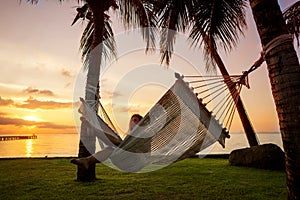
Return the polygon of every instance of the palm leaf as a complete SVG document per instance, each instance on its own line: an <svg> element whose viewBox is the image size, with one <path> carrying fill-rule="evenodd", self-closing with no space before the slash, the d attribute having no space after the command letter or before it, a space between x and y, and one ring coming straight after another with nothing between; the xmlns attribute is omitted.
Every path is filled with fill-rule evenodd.
<svg viewBox="0 0 300 200"><path fill-rule="evenodd" d="M193 1L171 0L161 0L163 1L154 0L152 1L150 1L153 6L153 11L159 20L157 22L157 26L161 28L160 35L160 43L161 63L165 62L168 66L174 50L174 45L176 38L176 31L185 32L190 25L189 18L189 14L193 7Z"/></svg>
<svg viewBox="0 0 300 200"><path fill-rule="evenodd" d="M149 1L141 0L118 0L119 7L120 13L121 18L126 29L133 28L140 28L143 39L146 41L146 52L155 48L155 44L156 32L154 28L152 28L156 23L156 19L154 15L152 13L152 5L147 2Z"/></svg>
<svg viewBox="0 0 300 200"><path fill-rule="evenodd" d="M102 57L103 61L105 61L117 59L117 49L113 31L108 20L105 20L104 26L103 44ZM80 42L80 49L82 53L82 59L84 62L85 69L87 66L87 57L91 51L91 50L93 39L94 26L92 21L89 21L82 35Z"/></svg>
<svg viewBox="0 0 300 200"><path fill-rule="evenodd" d="M210 63L214 61L208 61L212 48L216 51L218 46L221 46L225 51L229 51L236 46L240 35L243 35L243 28L246 28L245 12L246 6L246 0L213 0L207 1L199 0L195 2L195 8L192 14L193 18L193 25L189 37L192 41L192 45L198 46L204 45L205 55L206 60ZM213 66L206 65L208 70L215 70Z"/></svg>
<svg viewBox="0 0 300 200"><path fill-rule="evenodd" d="M151 4L147 4L140 0L119 0L120 6L118 7L120 11L121 18L123 21L124 26L128 29L131 27L137 27L141 28L142 35L146 42L146 51L150 50L155 48L155 29L149 28L156 24L155 22L155 18L152 14L151 7L148 6ZM113 59L117 59L117 52L116 43L114 39L114 34L109 22L109 17L110 16L106 15L104 31L103 42L103 61ZM85 63L84 66L87 67L86 63L87 57L91 49L92 44L93 40L93 33L94 31L93 20L90 20L87 25L82 35L80 43L80 49L82 53L82 59ZM72 24L76 22L78 17L76 16ZM82 18L85 19L85 17Z"/></svg>
<svg viewBox="0 0 300 200"><path fill-rule="evenodd" d="M38 0L26 0L26 2L33 4L36 4L40 1ZM65 1L63 0L57 0L60 2ZM23 0L19 0L19 3L23 2L21 1ZM79 0L78 0L78 4L79 2ZM84 0L82 0L82 1L83 1Z"/></svg>
<svg viewBox="0 0 300 200"><path fill-rule="evenodd" d="M295 37L297 41L297 45L299 46L299 38L300 20L300 1L298 1L284 11L283 14L283 16L286 22L289 32Z"/></svg>

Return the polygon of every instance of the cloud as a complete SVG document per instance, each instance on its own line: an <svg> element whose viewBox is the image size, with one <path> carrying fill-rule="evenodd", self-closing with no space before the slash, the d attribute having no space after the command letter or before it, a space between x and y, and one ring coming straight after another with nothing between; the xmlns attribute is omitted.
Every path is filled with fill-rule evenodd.
<svg viewBox="0 0 300 200"><path fill-rule="evenodd" d="M48 96L56 96L53 94L55 93L50 90L41 90L36 88L30 87L29 87L26 89L22 91L25 92L27 94L34 94Z"/></svg>
<svg viewBox="0 0 300 200"><path fill-rule="evenodd" d="M72 76L71 72L63 68L61 71L61 75L65 77L69 77L68 78L72 77Z"/></svg>
<svg viewBox="0 0 300 200"><path fill-rule="evenodd" d="M143 108L143 107L139 105L134 105L136 106L130 105L132 106L113 106L113 110L116 112L126 113L130 112L131 113L140 113L146 108Z"/></svg>
<svg viewBox="0 0 300 200"><path fill-rule="evenodd" d="M105 84L107 84L109 80L108 78L101 78L100 84L101 82L101 87L105 87Z"/></svg>
<svg viewBox="0 0 300 200"><path fill-rule="evenodd" d="M73 106L73 102L67 102L49 101L43 101L30 97L25 101L20 103L18 103L11 99L5 99L0 96L0 106L13 106L17 108L36 109L40 109L51 110L55 109L72 108ZM74 105L77 106L78 104L78 102L74 102ZM0 113L1 115L1 111Z"/></svg>
<svg viewBox="0 0 300 200"><path fill-rule="evenodd" d="M0 112L0 116L4 116L8 115L8 113L2 112Z"/></svg>
<svg viewBox="0 0 300 200"><path fill-rule="evenodd" d="M67 82L69 83L65 84L64 88L69 88L71 86L71 82Z"/></svg>
<svg viewBox="0 0 300 200"><path fill-rule="evenodd" d="M70 108L73 106L72 102L66 102L48 101L41 101L32 97L29 97L27 100L22 103L16 104L15 103L15 107L19 108L36 109L44 109L48 110L55 109Z"/></svg>
<svg viewBox="0 0 300 200"><path fill-rule="evenodd" d="M29 121L17 118L11 118L0 116L0 125L8 125L23 126L32 126L36 124L37 123L33 121Z"/></svg>
<svg viewBox="0 0 300 200"><path fill-rule="evenodd" d="M123 96L123 94L119 92L114 92L107 90L101 90L101 96L102 96L109 99L113 98L117 98Z"/></svg>
<svg viewBox="0 0 300 200"><path fill-rule="evenodd" d="M38 122L26 120L18 118L14 118L4 117L0 112L0 125L13 125L18 127L25 126L35 126L38 128L58 129L65 129L74 128L74 126L67 125L63 125L50 122Z"/></svg>
<svg viewBox="0 0 300 200"><path fill-rule="evenodd" d="M39 128L43 128L56 129L66 129L73 128L76 126L65 125L57 124L49 122L39 122L35 125Z"/></svg>
<svg viewBox="0 0 300 200"><path fill-rule="evenodd" d="M7 106L15 104L13 103L15 102L11 99L3 99L0 95L0 106Z"/></svg>

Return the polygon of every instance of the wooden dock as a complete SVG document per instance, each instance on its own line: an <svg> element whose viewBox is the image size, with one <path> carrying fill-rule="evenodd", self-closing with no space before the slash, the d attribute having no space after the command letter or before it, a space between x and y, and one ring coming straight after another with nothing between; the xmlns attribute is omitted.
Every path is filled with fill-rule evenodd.
<svg viewBox="0 0 300 200"><path fill-rule="evenodd" d="M32 139L37 139L37 135L33 134L35 135L28 135L22 136L24 135L14 136L0 136L0 141L4 141L15 140Z"/></svg>

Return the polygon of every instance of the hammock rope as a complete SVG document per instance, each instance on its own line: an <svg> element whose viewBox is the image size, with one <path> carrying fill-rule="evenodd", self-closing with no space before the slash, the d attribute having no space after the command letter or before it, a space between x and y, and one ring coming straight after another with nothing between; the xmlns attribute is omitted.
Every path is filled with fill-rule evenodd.
<svg viewBox="0 0 300 200"><path fill-rule="evenodd" d="M265 60L266 56L267 55L274 49L280 45L294 41L293 40L293 36L290 34L282 34L271 40L267 45L263 46L263 51L262 49L261 54L257 61L255 61L253 65L246 71L243 72L243 74L240 79L241 79L241 82L246 81L248 82L249 81L244 79L248 79L248 75L252 72L259 68ZM248 84L245 85L247 86L245 87L250 88Z"/></svg>
<svg viewBox="0 0 300 200"><path fill-rule="evenodd" d="M243 75L239 76L236 75L232 76L225 76L225 80L223 76L185 76L182 78L189 79L199 79L197 80L190 80L185 82L190 84L200 101L204 106L208 106L213 103L215 105L211 108L211 112L217 120L219 120L221 124L225 124L226 129L229 131L232 123L235 111L235 104L237 103L243 83L240 82Z"/></svg>
<svg viewBox="0 0 300 200"><path fill-rule="evenodd" d="M101 113L100 111L100 116L109 126L113 131L117 133L117 130L113 123L108 114L104 108L99 98L98 104L99 102L100 109Z"/></svg>

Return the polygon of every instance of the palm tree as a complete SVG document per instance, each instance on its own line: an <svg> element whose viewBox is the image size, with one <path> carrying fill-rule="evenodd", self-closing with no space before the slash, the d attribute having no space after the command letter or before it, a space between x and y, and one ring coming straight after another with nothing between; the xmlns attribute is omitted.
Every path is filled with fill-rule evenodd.
<svg viewBox="0 0 300 200"><path fill-rule="evenodd" d="M227 51L231 50L237 44L238 38L238 33L242 34L242 29L246 27L245 16L245 2L240 0L224 1L203 1L199 0L195 4L198 9L192 13L193 26L189 37L190 37L195 45L199 44L203 44L205 50L204 54L208 60L212 60L214 62L210 62L213 66L216 64L224 78L228 77L229 74L218 52L216 41L220 41L223 48ZM250 146L254 146L258 145L258 140L240 97L236 103L236 106ZM232 97L236 93L235 88L231 91ZM226 83L229 88L232 84L230 81ZM206 66L210 68L210 65Z"/></svg>
<svg viewBox="0 0 300 200"><path fill-rule="evenodd" d="M266 48L272 40L276 39L276 42L271 45L272 49L268 48L265 57L268 67L270 80L272 87L272 91L278 114L285 153L286 161L287 182L288 194L289 199L300 199L300 164L299 160L300 156L300 134L298 134L300 127L299 119L300 103L300 84L299 80L300 74L299 62L293 46L293 42L285 37L288 32L288 30L279 7L277 0L249 0L253 14L261 40L262 46ZM187 26L188 17L195 23L190 36L196 42L204 43L204 44L210 55L215 61L219 60L219 56L217 55L215 42L218 38L225 46L236 42L236 29L239 33L243 27L239 22L244 16L244 12L232 13L228 13L228 15L218 15L224 18L223 25L215 26L219 21L214 18L213 13L219 13L222 9L229 10L228 3L232 3L237 9L244 6L246 1L240 0L224 1L194 1L199 15L191 10L191 1L184 2L173 0L169 1L163 1L165 4L159 16L165 17L165 21L162 25L169 24L168 28L175 30L185 30ZM166 41L169 46L163 53L163 57L168 63L171 56L175 34L168 34L168 38ZM212 4L211 10L207 10L207 6L201 7L200 4ZM223 7L219 7L220 2L224 3ZM207 20L205 14L207 14L211 21ZM299 23L295 25L299 29ZM190 17L187 13L191 13ZM231 16L232 18L225 17Z"/></svg>
<svg viewBox="0 0 300 200"><path fill-rule="evenodd" d="M85 5L81 8L83 12L79 11L78 14L83 13L90 13L93 27L91 44L90 45L90 50L87 50L87 54L85 62L87 66L87 80L85 92L85 99L94 109L96 113L98 111L98 107L94 105L98 98L98 92L97 87L99 84L100 69L103 49L103 45L102 43L104 35L105 20L105 16L104 12L109 10L110 7L117 8L114 1L99 1L87 0ZM90 155L95 152L95 145L96 139L94 135L88 133L88 126L87 122L83 121L81 125L80 140L78 157L85 157ZM77 174L77 181L90 181L96 179L95 170L95 164L88 169L89 170L84 170L78 167ZM91 12L86 12L88 10ZM88 24L90 26L92 25Z"/></svg>
<svg viewBox="0 0 300 200"><path fill-rule="evenodd" d="M223 44L222 46L225 50L229 50L236 45L238 38L238 33L242 33L242 28L246 26L245 17L245 3L241 0L224 1L226 0L212 1L190 0L189 1L177 0L171 0L159 1L153 0L154 13L159 17L158 26L163 28L161 35L161 62L165 61L169 65L173 50L173 44L175 41L176 31L183 32L190 30L190 37L195 45L203 44L205 50L204 52L207 63L207 68L212 70L210 63L217 65L224 78L229 76L226 68L217 50L216 40L220 40ZM250 146L254 146L258 145L258 141L251 123L248 117L241 99L241 98L235 103ZM232 95L236 94L235 88L231 89ZM231 88L232 83L226 82L227 86Z"/></svg>
<svg viewBox="0 0 300 200"><path fill-rule="evenodd" d="M266 62L268 67L269 77L272 89L272 92L276 107L278 116L285 154L287 179L288 199L300 199L300 136L299 132L300 126L299 119L300 121L300 83L299 79L300 75L300 70L298 58L291 39L283 39L288 35L288 30L277 0L249 0L252 12L261 41L262 46L266 48L274 40L278 42L277 45L274 44L265 56Z"/></svg>
<svg viewBox="0 0 300 200"><path fill-rule="evenodd" d="M149 27L153 24L148 16L149 8L144 5L144 1L140 0L118 0L117 2L114 0L85 0L86 4L79 8L77 8L78 14L73 22L73 25L78 18L86 18L90 20L83 34L81 41L81 47L85 64L88 71L87 76L85 99L86 102L91 104L90 106L95 108L95 112L98 112L98 107L94 105L99 99L98 92L99 94L99 83L100 67L103 55L109 56L110 53L114 54L114 51L105 52L103 46L109 47L107 48L111 50L115 48L114 40L109 36L113 36L113 32L109 25L108 20L109 16L103 12L110 10L110 8L119 9L121 17L125 26L126 27L135 26L145 28L141 30L143 38L146 40L147 46L146 50L152 47L150 46L155 44L151 42L154 37L151 29L146 28L144 27ZM88 127L87 122L83 121L81 127L79 150L78 157L85 157L95 152L95 145L96 139L94 135L88 134ZM87 170L84 170L78 167L77 174L77 181L90 181L96 179L95 172L95 164Z"/></svg>

